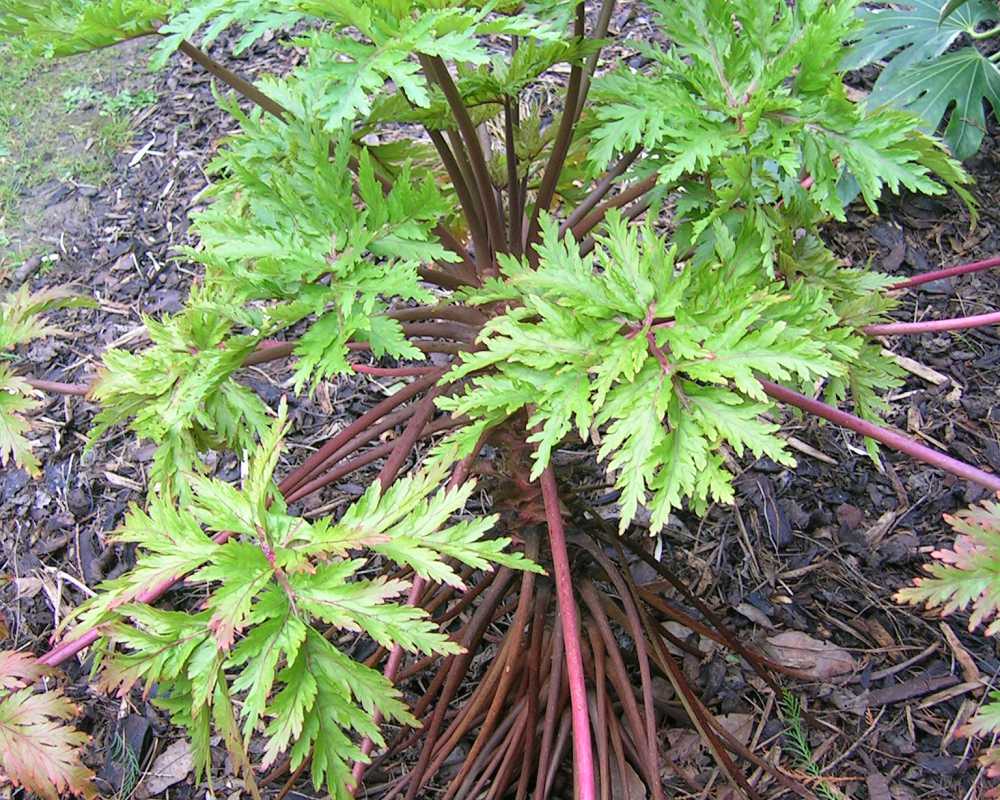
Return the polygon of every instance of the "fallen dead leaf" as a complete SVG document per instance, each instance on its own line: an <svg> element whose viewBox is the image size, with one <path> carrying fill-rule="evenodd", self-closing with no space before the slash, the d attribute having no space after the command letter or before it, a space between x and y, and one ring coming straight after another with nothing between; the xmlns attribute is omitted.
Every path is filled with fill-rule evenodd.
<svg viewBox="0 0 1000 800"><path fill-rule="evenodd" d="M800 670L817 679L825 679L850 673L858 669L855 660L848 652L828 642L824 642L798 631L787 631L766 639L765 648L772 659L785 666Z"/></svg>
<svg viewBox="0 0 1000 800"><path fill-rule="evenodd" d="M625 776L620 775L618 763L612 763L611 770L611 796L615 798L623 798L627 797L633 800L645 800L647 796L645 785L634 769L627 762L625 766Z"/></svg>
<svg viewBox="0 0 1000 800"><path fill-rule="evenodd" d="M145 779L145 787L150 796L156 796L171 786L184 780L193 768L193 758L187 741L183 739L176 741L169 746L155 759Z"/></svg>
<svg viewBox="0 0 1000 800"><path fill-rule="evenodd" d="M749 744L754 728L754 719L752 715L741 713L732 713L718 716L715 718L725 730L743 745Z"/></svg>

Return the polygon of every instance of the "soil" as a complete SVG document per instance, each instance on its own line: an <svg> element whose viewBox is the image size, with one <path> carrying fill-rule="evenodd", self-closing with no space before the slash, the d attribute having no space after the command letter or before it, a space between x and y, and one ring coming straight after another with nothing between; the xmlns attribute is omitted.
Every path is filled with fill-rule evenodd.
<svg viewBox="0 0 1000 800"><path fill-rule="evenodd" d="M854 661L848 677L788 685L816 717L809 734L814 758L845 795L882 800L977 798L987 790L975 757L979 745L954 736L954 729L984 698L982 687L948 692L966 680L960 662L967 652L990 687L1000 673L997 642L967 633L962 615L950 620L951 637L935 617L895 605L891 594L918 574L930 551L953 540L941 517L984 498L984 490L887 451L875 465L859 439L832 426L790 417L788 432L821 455L800 454L795 470L762 461L745 466L736 507L713 507L705 518L677 514L662 537L663 559L671 563L746 642L755 643L789 630L833 643ZM74 284L99 298L99 308L64 312L58 322L73 335L31 344L21 363L36 377L81 383L93 375L105 348L142 344L142 314L154 315L179 310L196 269L176 255L207 182L203 168L233 123L214 105L208 77L183 57L155 79L160 101L137 120L133 145L116 159L113 177L101 188L60 182L35 195L49 227L59 235L60 258L47 274L18 271L34 287ZM96 407L81 398L52 397L36 418L37 450L45 469L38 481L13 468L0 475L0 639L0 646L45 651L54 626L101 581L127 570L134 555L108 538L130 503L142 500L150 449L122 430L86 450L83 442ZM965 461L1000 472L1000 339L992 328L956 334L935 334L889 340L886 347L937 372L936 383L912 374L893 396L890 423ZM992 201L1000 191L998 131L991 127L980 154L967 164L975 179L982 220L971 230L967 211L952 197L887 200L878 218L855 205L847 223L829 227L828 238L845 259L903 276L1000 253L1000 212ZM94 737L88 755L107 795L151 796L138 774L177 737L160 712L137 696L122 701L99 695L88 684L84 663L65 665L67 689L83 708L80 726ZM765 705L745 664L711 648L700 662L688 656L684 668L714 713L750 715L757 751L766 757L780 744L780 725L772 705ZM311 400L292 401L295 436L287 450L290 465L302 460L302 451L392 389L383 381L358 379L329 383ZM910 320L980 313L997 308L999 273L984 272L926 285L903 295L897 318ZM590 486L585 495L596 512L613 517L615 496L595 487L605 480L586 451L560 453L560 479L570 486ZM236 59L228 57L225 36L211 53L243 75L285 71L299 55L261 42ZM712 775L711 755L666 718L659 738L703 780ZM289 367L250 370L248 381L271 403L282 394ZM300 511L311 514L361 493L366 475L335 486ZM207 789L186 779L158 796L205 798ZM225 761L220 753L215 796L231 796ZM216 467L221 477L239 475L236 458L222 455ZM138 771L120 756L123 741L138 757ZM302 780L297 797L320 796ZM721 797L721 782L704 796Z"/></svg>

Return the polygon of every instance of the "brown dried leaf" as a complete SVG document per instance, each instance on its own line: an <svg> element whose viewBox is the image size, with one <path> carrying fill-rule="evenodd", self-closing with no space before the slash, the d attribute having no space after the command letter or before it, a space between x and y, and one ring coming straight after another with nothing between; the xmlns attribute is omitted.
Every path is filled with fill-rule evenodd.
<svg viewBox="0 0 1000 800"><path fill-rule="evenodd" d="M817 679L825 679L853 672L858 668L854 659L847 651L828 642L823 642L799 631L787 631L766 639L765 648L771 658L782 665L800 670Z"/></svg>
<svg viewBox="0 0 1000 800"><path fill-rule="evenodd" d="M186 740L180 739L171 744L154 761L145 779L145 788L151 796L156 796L175 784L184 780L193 770L194 762L190 747Z"/></svg>

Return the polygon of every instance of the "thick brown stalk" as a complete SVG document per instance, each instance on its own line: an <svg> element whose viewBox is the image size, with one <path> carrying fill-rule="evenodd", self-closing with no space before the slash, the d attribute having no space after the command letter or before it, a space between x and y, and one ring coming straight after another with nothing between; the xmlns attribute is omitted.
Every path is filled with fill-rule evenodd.
<svg viewBox="0 0 1000 800"><path fill-rule="evenodd" d="M521 252L522 220L523 211L520 201L520 197L515 135L516 129L512 104L510 98L505 98L504 105L504 124L507 174L508 184L509 223L508 228L508 249L516 256L520 256Z"/></svg>
<svg viewBox="0 0 1000 800"><path fill-rule="evenodd" d="M864 333L875 336L908 335L961 330L989 326L1000 325L1000 311L983 314L948 319L930 320L915 322L900 322L870 325L863 328Z"/></svg>
<svg viewBox="0 0 1000 800"><path fill-rule="evenodd" d="M286 108L266 95L249 82L220 64L198 48L186 41L181 41L179 49L207 71L219 78L239 93L279 119L283 120L290 114Z"/></svg>
<svg viewBox="0 0 1000 800"><path fill-rule="evenodd" d="M478 207L469 187L466 183L460 167L443 134L438 131L428 128L426 130L452 182L473 241L475 261L477 273L482 273L489 265L491 258L487 231L477 211Z"/></svg>
<svg viewBox="0 0 1000 800"><path fill-rule="evenodd" d="M341 431L315 452L298 468L288 475L279 485L279 490L286 494L299 486L311 476L313 470L323 463L325 459L365 429L413 397L431 388L444 373L444 369L437 369L426 377L415 381L395 394L375 406Z"/></svg>
<svg viewBox="0 0 1000 800"><path fill-rule="evenodd" d="M586 687L576 602L573 593L573 581L569 561L557 487L551 464L542 472L541 485L556 587L557 602L565 649L567 677L569 685L573 731L574 770L579 800L596 800L596 791Z"/></svg>
<svg viewBox="0 0 1000 800"><path fill-rule="evenodd" d="M442 353L454 355L459 355L472 349L466 344L462 344L451 342L432 340L419 339L411 342L414 347L424 353ZM365 342L349 342L346 346L349 351L362 352L372 352L371 344Z"/></svg>
<svg viewBox="0 0 1000 800"><path fill-rule="evenodd" d="M983 486L994 492L1000 492L1000 476L985 472L933 449L920 444L897 432L874 424L828 405L766 380L760 380L765 392L775 399L859 433L926 463Z"/></svg>
<svg viewBox="0 0 1000 800"><path fill-rule="evenodd" d="M286 497L288 503L296 502L328 485L340 480L347 475L390 454L396 446L396 442L390 442L385 444L377 446L350 460L289 491ZM425 438L461 424L447 416L428 425L421 433L421 438Z"/></svg>
<svg viewBox="0 0 1000 800"><path fill-rule="evenodd" d="M574 64L571 70L565 97L565 104L557 133L541 181L525 239L525 252L530 250L538 234L540 212L548 210L554 197L559 177L562 172L571 142L576 120L577 105L580 100L580 92L582 76L582 67L578 64ZM583 39L585 17L584 3L577 3L574 27L574 36L578 39Z"/></svg>
<svg viewBox="0 0 1000 800"><path fill-rule="evenodd" d="M429 60L433 78L441 88L456 120L462 137L466 146L481 200L491 246L496 250L503 251L506 247L506 239L504 235L502 217L497 206L486 160L478 134L458 89L451 77L446 64L439 56L431 56Z"/></svg>
<svg viewBox="0 0 1000 800"><path fill-rule="evenodd" d="M617 178L621 176L636 159L642 150L641 146L637 146L631 151L622 157L604 176L590 193L561 225L559 233L562 237L576 225L611 191Z"/></svg>
<svg viewBox="0 0 1000 800"><path fill-rule="evenodd" d="M588 57L583 73L580 90L580 98L577 104L576 118L578 120L583 109L588 95L591 82L601 54L601 50L597 50ZM604 0L596 22L590 38L595 39L603 39L608 31L616 0Z"/></svg>
<svg viewBox="0 0 1000 800"><path fill-rule="evenodd" d="M602 203L573 227L572 231L574 238L578 241L602 222L610 210L624 206L653 189L657 182L657 174L655 173L642 180L634 183L626 187L618 194Z"/></svg>
<svg viewBox="0 0 1000 800"><path fill-rule="evenodd" d="M435 305L427 305L397 309L387 312L385 316L400 321L417 321L434 319L451 320L475 327L481 326L487 319L486 315L477 307L456 305L449 303L442 303Z"/></svg>
<svg viewBox="0 0 1000 800"><path fill-rule="evenodd" d="M430 338L447 339L464 342L472 342L478 333L477 329L460 322L448 321L414 321L400 323L404 334L409 338L422 337Z"/></svg>

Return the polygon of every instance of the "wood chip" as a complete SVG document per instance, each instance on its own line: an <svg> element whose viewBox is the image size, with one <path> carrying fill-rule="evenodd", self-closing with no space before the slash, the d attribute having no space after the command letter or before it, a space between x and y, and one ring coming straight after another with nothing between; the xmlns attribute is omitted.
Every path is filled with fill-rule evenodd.
<svg viewBox="0 0 1000 800"><path fill-rule="evenodd" d="M975 690L982 689L983 685L982 681L978 680L977 681L965 682L944 689L928 697L917 706L918 710L921 709L929 708Z"/></svg>
<svg viewBox="0 0 1000 800"><path fill-rule="evenodd" d="M952 379L948 376L922 364L908 357L896 354L887 349L882 349L882 355L892 360L905 370L936 386L940 386L950 382Z"/></svg>
<svg viewBox="0 0 1000 800"><path fill-rule="evenodd" d="M104 471L105 477L110 484L119 488L124 488L141 493L146 489L142 485L135 481L110 471Z"/></svg>
<svg viewBox="0 0 1000 800"><path fill-rule="evenodd" d="M981 680L981 674L974 662L971 656L965 648L960 642L954 632L947 623L942 621L940 624L941 629L948 644L960 666L964 677L967 682L975 682Z"/></svg>
<svg viewBox="0 0 1000 800"><path fill-rule="evenodd" d="M836 465L837 461L833 458L799 439L793 436L787 436L786 440L789 446L795 450L830 465Z"/></svg>
<svg viewBox="0 0 1000 800"><path fill-rule="evenodd" d="M926 675L919 676L899 684L870 692L866 697L859 698L866 706L873 707L894 704L942 690L959 683L958 677L948 674L932 676Z"/></svg>

